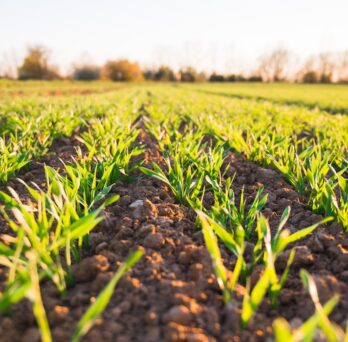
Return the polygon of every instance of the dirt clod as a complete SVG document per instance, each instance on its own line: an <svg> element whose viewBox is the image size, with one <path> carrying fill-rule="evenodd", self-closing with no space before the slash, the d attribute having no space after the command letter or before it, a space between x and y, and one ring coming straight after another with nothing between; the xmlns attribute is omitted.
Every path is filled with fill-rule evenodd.
<svg viewBox="0 0 348 342"><path fill-rule="evenodd" d="M148 248L157 249L159 249L164 245L165 241L162 234L160 233L153 233L155 234L151 234L147 235L144 241L144 246Z"/></svg>
<svg viewBox="0 0 348 342"><path fill-rule="evenodd" d="M187 325L191 322L192 318L191 314L188 308L183 305L178 305L173 307L164 315L163 319L165 323L173 322L178 324Z"/></svg>
<svg viewBox="0 0 348 342"><path fill-rule="evenodd" d="M102 255L94 255L96 256L86 258L82 260L79 264L75 265L74 269L73 270L73 275L76 282L85 282L93 280L96 276L99 271L106 271L109 267L109 263L107 259L107 258Z"/></svg>

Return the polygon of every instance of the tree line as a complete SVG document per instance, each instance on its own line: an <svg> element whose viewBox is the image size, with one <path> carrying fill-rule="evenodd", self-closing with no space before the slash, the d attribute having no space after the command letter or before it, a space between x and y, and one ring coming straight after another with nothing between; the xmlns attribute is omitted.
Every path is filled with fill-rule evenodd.
<svg viewBox="0 0 348 342"><path fill-rule="evenodd" d="M49 80L66 78L83 81L96 80L129 81L141 81L145 80L173 82L177 81L186 82L200 82L204 81L217 82L281 82L328 83L336 82L341 83L348 83L348 51L338 54L322 53L308 59L299 67L294 67L294 57L287 49L277 49L260 57L258 67L248 76L241 74L233 74L227 75L214 72L209 74L197 70L193 67L185 67L176 72L170 67L165 65L155 68L143 68L137 63L125 59L109 60L102 66L87 64L75 65L71 74L63 78L59 73L58 68L50 64L48 50L41 46L34 46L29 48L25 58L17 69L17 79L22 80Z"/></svg>

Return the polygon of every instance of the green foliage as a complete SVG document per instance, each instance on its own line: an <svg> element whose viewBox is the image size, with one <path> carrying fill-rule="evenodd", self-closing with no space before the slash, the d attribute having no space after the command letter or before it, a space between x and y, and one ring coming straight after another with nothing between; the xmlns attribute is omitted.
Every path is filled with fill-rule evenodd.
<svg viewBox="0 0 348 342"><path fill-rule="evenodd" d="M273 308L277 307L280 293L284 287L297 251L290 246L314 231L319 225L329 221L331 217L348 230L348 187L347 174L348 118L342 115L332 116L318 109L309 109L316 98L320 107L325 107L331 97L317 99L315 93L303 94L300 106L287 104L293 87L286 88L288 92L277 98L257 87L248 89L238 86L239 95L259 97L246 99L228 97L236 94L235 88L222 88L219 96L208 94L219 89L204 85L193 91L186 85L168 88L152 86L147 93L139 86L122 91L85 97L72 96L59 99L45 99L37 94L43 91L31 83L29 88L22 86L28 99L0 100L0 182L6 183L34 160L46 155L56 139L74 136L79 145L76 149L76 156L57 169L45 165L46 183L41 185L23 183L29 195L25 200L12 189L0 193L3 215L12 230L11 235L2 235L0 245L0 264L6 268L7 284L0 296L0 310L9 313L12 305L27 297L33 303L33 311L44 341L52 340L40 292L41 281L52 281L61 293L73 282L71 264L80 260L83 248L88 248L88 234L103 218L104 209L120 198L114 191L114 184L132 181L138 167L147 176L153 177L166 184L178 202L196 210L203 232L205 244L211 257L215 274L225 302L229 303L241 288L244 297L240 307L242 327L246 327L266 297ZM233 156L229 158L230 149L266 167L278 170L315 212L325 215L326 219L315 225L291 233L286 229L291 207L286 208L272 234L268 221L262 214L267 201L263 186L259 186L257 193L250 202L243 189L234 193L230 165L234 163ZM315 339L319 331L329 341L343 340L343 332L328 318L338 301L337 295L322 306L319 302L314 280L303 271L301 275L315 305L315 313L299 328L293 331L285 320L280 318L274 322L274 334L278 341L309 341ZM142 252L138 252L125 262L80 320L73 337L75 341L83 337L108 304L120 276L137 261ZM153 153L157 153L152 140L157 140L161 157L149 168L141 167L145 147L138 143L139 133ZM285 252L288 259L281 272L276 268L278 256ZM47 91L67 91L64 85L47 85ZM103 92L104 85L92 85L86 91ZM331 106L334 111L344 109L342 99ZM251 277L254 271L260 271L258 280L251 285ZM263 176L271 181L276 172L268 170ZM126 79L111 65L116 79ZM69 91L74 93L77 89L70 85ZM222 245L228 253L219 252ZM231 260L224 260L222 255L230 256ZM273 101L260 101L263 97Z"/></svg>
<svg viewBox="0 0 348 342"><path fill-rule="evenodd" d="M265 296L268 292L273 307L277 306L279 294L285 284L290 268L295 256L295 249L291 250L287 264L281 276L279 277L276 270L275 265L276 260L280 253L290 244L300 240L310 233L321 224L327 222L325 220L310 227L302 229L290 235L287 231L283 229L290 213L290 209L288 206L283 214L275 235L272 239L270 227L267 220L262 214L258 214L256 218L256 227L253 240L256 234L257 240L253 249L251 263L247 263L244 256L245 249L245 245L248 240L243 226L239 224L233 231L229 231L219 223L199 210L196 211L202 226L206 246L213 262L214 269L219 285L223 292L225 303L231 300L237 282L241 282L246 281L246 292L244 296L242 308L242 326L245 328ZM224 244L237 258L233 272L230 272L224 265L219 249L217 241L217 236ZM263 272L253 289L250 289L250 276L256 264L264 265Z"/></svg>
<svg viewBox="0 0 348 342"><path fill-rule="evenodd" d="M60 78L60 77L57 71L54 67L48 65L48 53L45 47L39 46L33 46L28 49L28 53L24 60L22 65L18 69L18 78L21 80L27 80L31 79L38 80L47 80L56 79Z"/></svg>
<svg viewBox="0 0 348 342"><path fill-rule="evenodd" d="M130 129L129 122L123 121L116 125L116 115L111 111L104 115L104 119L93 118L89 124L89 129L81 135L80 141L84 143L88 152L84 155L81 149L77 148L77 156L71 163L63 164L63 170L59 171L51 167L44 166L46 182L41 189L36 183L30 185L20 180L30 196L24 201L14 189L8 187L8 193L0 191L1 212L12 230L13 235L2 235L0 245L0 265L7 268L7 286L0 295L0 310L10 312L11 306L26 297L33 303L33 310L43 341L51 341L51 334L41 296L40 283L48 280L53 282L62 294L74 281L71 270L72 261L80 261L82 249L88 247L88 234L104 218L101 213L105 207L114 203L120 196L110 193L115 183L123 181L128 182L132 180L132 173L142 162L133 163L132 158L143 152L142 148L135 143L139 130ZM9 138L28 144L28 148L35 148L37 134L49 137L46 141L48 146L54 139L62 134L71 135L75 126L82 119L73 117L68 125L68 117L61 117L64 128L60 128L56 115L50 117L39 117L39 121L54 123L55 128L48 128L41 132L36 130L44 128L35 124L25 127L26 119L20 120L14 119L7 121L3 130L6 140L6 148L13 146L9 142ZM138 251L123 265L108 288L86 314L80 324L75 339L79 339L91 326L104 309L118 280L141 256L142 252ZM11 174L8 168L2 175L5 181Z"/></svg>
<svg viewBox="0 0 348 342"><path fill-rule="evenodd" d="M181 164L178 156L174 156L173 161L173 166L168 156L165 159L168 170L165 173L156 163L152 163L153 169L150 169L142 167L140 169L143 173L147 175L155 178L163 182L169 186L174 196L180 203L185 204L189 204L193 200L201 193L203 184L204 174L199 175L197 170L192 170L192 167L189 166L186 168Z"/></svg>
<svg viewBox="0 0 348 342"><path fill-rule="evenodd" d="M103 77L110 80L115 81L142 81L143 77L142 71L140 67L137 63L133 63L124 59L120 59L122 60L108 61L103 68Z"/></svg>

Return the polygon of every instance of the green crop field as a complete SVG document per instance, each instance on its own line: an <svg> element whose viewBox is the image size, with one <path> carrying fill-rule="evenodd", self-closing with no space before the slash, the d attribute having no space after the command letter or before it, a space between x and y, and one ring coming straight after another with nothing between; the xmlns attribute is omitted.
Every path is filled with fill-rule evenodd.
<svg viewBox="0 0 348 342"><path fill-rule="evenodd" d="M312 85L304 84L293 84L281 83L277 84L249 83L231 83L227 85L223 84L217 84L213 85L209 84L197 87L200 91L239 98L246 98L262 100L268 100L280 103L292 105L301 105L311 109L316 108L333 113L348 113L348 85L334 85L316 84Z"/></svg>
<svg viewBox="0 0 348 342"><path fill-rule="evenodd" d="M0 81L0 341L7 341L193 341L348 341L348 85L253 84L246 83L226 84L186 84L86 82L26 82Z"/></svg>

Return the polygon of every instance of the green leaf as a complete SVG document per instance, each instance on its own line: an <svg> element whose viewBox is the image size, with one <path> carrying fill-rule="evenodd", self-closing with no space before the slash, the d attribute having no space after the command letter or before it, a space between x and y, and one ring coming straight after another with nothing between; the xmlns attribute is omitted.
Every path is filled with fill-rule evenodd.
<svg viewBox="0 0 348 342"><path fill-rule="evenodd" d="M77 221L75 222L66 229L70 231L70 233L69 238L70 236L71 241L81 238L87 234L100 222L103 220L103 217L101 216L98 217L100 210L97 210L83 217ZM63 247L65 244L66 239L67 238L63 237L56 241L50 246L50 250L54 250L58 248Z"/></svg>
<svg viewBox="0 0 348 342"><path fill-rule="evenodd" d="M276 342L295 342L294 338L289 325L287 321L285 319L281 318L277 318L273 323L273 330Z"/></svg>
<svg viewBox="0 0 348 342"><path fill-rule="evenodd" d="M118 200L120 197L120 196L116 194L117 195L114 195L110 197L103 203L103 207L106 207L113 204L118 201Z"/></svg>
<svg viewBox="0 0 348 342"><path fill-rule="evenodd" d="M279 237L274 249L275 249L274 252L278 253L282 251L286 248L286 246L303 238L311 233L319 226L328 222L332 220L332 219L333 218L329 217L309 227L300 230L286 237Z"/></svg>

